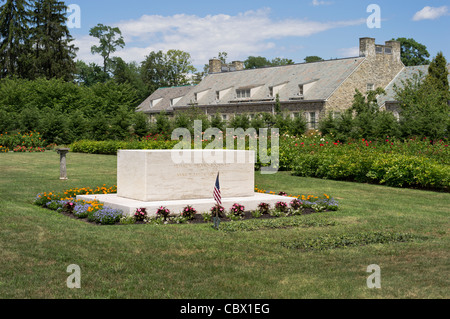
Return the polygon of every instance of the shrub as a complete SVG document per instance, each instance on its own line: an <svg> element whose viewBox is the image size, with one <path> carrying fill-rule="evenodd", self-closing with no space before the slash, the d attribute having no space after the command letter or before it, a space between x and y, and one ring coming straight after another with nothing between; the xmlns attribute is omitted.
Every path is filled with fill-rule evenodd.
<svg viewBox="0 0 450 319"><path fill-rule="evenodd" d="M235 203L230 209L230 213L235 216L239 216L240 217L244 216L245 207L242 205Z"/></svg>
<svg viewBox="0 0 450 319"><path fill-rule="evenodd" d="M144 139L141 141L116 141L112 140L106 141L102 141L82 140L74 143L70 145L70 149L74 152L79 153L98 154L111 155L116 155L118 150L123 149L171 149L179 142L175 141L168 141L160 140Z"/></svg>
<svg viewBox="0 0 450 319"><path fill-rule="evenodd" d="M63 209L62 211L66 213L73 214L74 209L75 207L75 203L74 203L70 201L64 204Z"/></svg>
<svg viewBox="0 0 450 319"><path fill-rule="evenodd" d="M170 214L170 210L165 207L161 206L161 207L157 209L156 215L159 216L163 217L164 220L168 220L167 219Z"/></svg>
<svg viewBox="0 0 450 319"><path fill-rule="evenodd" d="M188 205L183 210L181 214L181 216L188 219L188 220L192 220L194 218L197 213L197 212L193 207Z"/></svg>
<svg viewBox="0 0 450 319"><path fill-rule="evenodd" d="M275 209L278 211L285 213L288 211L288 204L286 202L280 201L275 204Z"/></svg>
<svg viewBox="0 0 450 319"><path fill-rule="evenodd" d="M140 222L144 221L147 217L147 212L145 208L138 208L135 212L133 218L134 216L135 221L139 221Z"/></svg>
<svg viewBox="0 0 450 319"><path fill-rule="evenodd" d="M259 211L262 215L269 214L270 214L270 204L266 203L261 203L258 205L258 209Z"/></svg>
<svg viewBox="0 0 450 319"><path fill-rule="evenodd" d="M302 208L302 203L297 199L293 199L290 204L291 208L294 210L300 210L298 209Z"/></svg>
<svg viewBox="0 0 450 319"><path fill-rule="evenodd" d="M224 207L218 204L217 204L210 209L211 213L211 216L217 216L221 218L224 218L225 216L225 211Z"/></svg>

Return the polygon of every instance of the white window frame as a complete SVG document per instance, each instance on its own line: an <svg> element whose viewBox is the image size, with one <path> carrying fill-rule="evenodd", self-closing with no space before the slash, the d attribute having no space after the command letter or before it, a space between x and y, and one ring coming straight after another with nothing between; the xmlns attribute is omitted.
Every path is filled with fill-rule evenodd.
<svg viewBox="0 0 450 319"><path fill-rule="evenodd" d="M238 89L237 91L236 89L236 94L238 99L250 98L251 96L251 89Z"/></svg>

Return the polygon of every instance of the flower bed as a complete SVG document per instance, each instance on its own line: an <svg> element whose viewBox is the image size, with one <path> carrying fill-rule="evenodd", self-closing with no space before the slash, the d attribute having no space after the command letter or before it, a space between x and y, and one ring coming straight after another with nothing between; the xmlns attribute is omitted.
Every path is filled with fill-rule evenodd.
<svg viewBox="0 0 450 319"><path fill-rule="evenodd" d="M6 132L0 134L0 152L8 152L11 150L14 152L44 152L46 149L46 141L42 137L40 133L33 131L34 132L22 133L18 132L10 133Z"/></svg>
<svg viewBox="0 0 450 319"><path fill-rule="evenodd" d="M138 208L132 216L124 216L123 212L105 206L97 201L84 201L75 199L77 195L92 194L105 194L117 192L117 186L108 187L104 186L93 188L75 188L60 192L46 192L38 194L34 200L34 204L63 214L67 216L91 223L105 225L136 224L179 224L190 223L194 224L211 222L215 216L219 216L222 222L226 222L251 219L264 219L313 214L328 211L337 211L339 206L337 201L325 194L322 198L311 195L286 196L291 198L290 204L280 202L272 207L266 203L260 203L255 211L246 210L243 205L236 203L227 210L222 206L216 205L207 213L198 213L192 206L186 206L179 215L172 214L165 206L157 209L155 217L151 217L145 208ZM266 191L255 189L261 193Z"/></svg>

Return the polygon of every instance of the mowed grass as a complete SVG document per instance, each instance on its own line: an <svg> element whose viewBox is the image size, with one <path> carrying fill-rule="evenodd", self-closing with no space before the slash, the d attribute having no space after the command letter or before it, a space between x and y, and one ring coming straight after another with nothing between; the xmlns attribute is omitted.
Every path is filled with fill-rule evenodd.
<svg viewBox="0 0 450 319"><path fill-rule="evenodd" d="M75 187L114 185L116 181L116 157L69 153L67 159L69 181L59 181L59 156L54 152L38 153L0 154L0 298L99 298L198 299L235 298L239 299L364 298L450 298L449 288L450 250L449 232L450 194L370 185L295 177L286 172L269 175L256 174L256 185L261 189L286 192L290 194L321 195L325 193L338 199L340 203L340 211L303 217L309 219L323 219L336 222L336 226L318 227L297 227L246 232L217 232L209 225L183 225L153 226L149 225L93 226L32 205L37 192L60 191ZM356 234L371 231L398 232L424 236L428 239L404 243L379 244L356 247L307 252L282 247L283 242L307 240L326 235ZM81 289L70 289L66 287L67 267L73 263L81 267ZM381 289L368 289L367 284L367 266L377 263L381 268Z"/></svg>

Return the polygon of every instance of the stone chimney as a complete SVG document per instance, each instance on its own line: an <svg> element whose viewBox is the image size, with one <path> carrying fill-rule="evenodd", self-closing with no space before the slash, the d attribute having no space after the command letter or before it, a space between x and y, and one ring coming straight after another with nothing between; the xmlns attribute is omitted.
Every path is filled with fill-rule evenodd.
<svg viewBox="0 0 450 319"><path fill-rule="evenodd" d="M370 38L366 37L367 38L360 38L360 56L363 57L375 57L376 53L375 48L376 47L374 38Z"/></svg>
<svg viewBox="0 0 450 319"><path fill-rule="evenodd" d="M233 61L232 63L232 67L237 71L243 70L244 68L244 62L240 61Z"/></svg>
<svg viewBox="0 0 450 319"><path fill-rule="evenodd" d="M378 58L389 59L395 62L401 62L401 43L397 41L386 41L384 45L379 45L375 44L375 38L360 38L360 56L368 58Z"/></svg>
<svg viewBox="0 0 450 319"><path fill-rule="evenodd" d="M222 70L222 61L219 59L212 59L210 60L209 61L209 73L220 73Z"/></svg>
<svg viewBox="0 0 450 319"><path fill-rule="evenodd" d="M385 44L385 48L391 48L391 53L393 57L394 61L399 62L401 61L401 43L397 41L386 41Z"/></svg>

